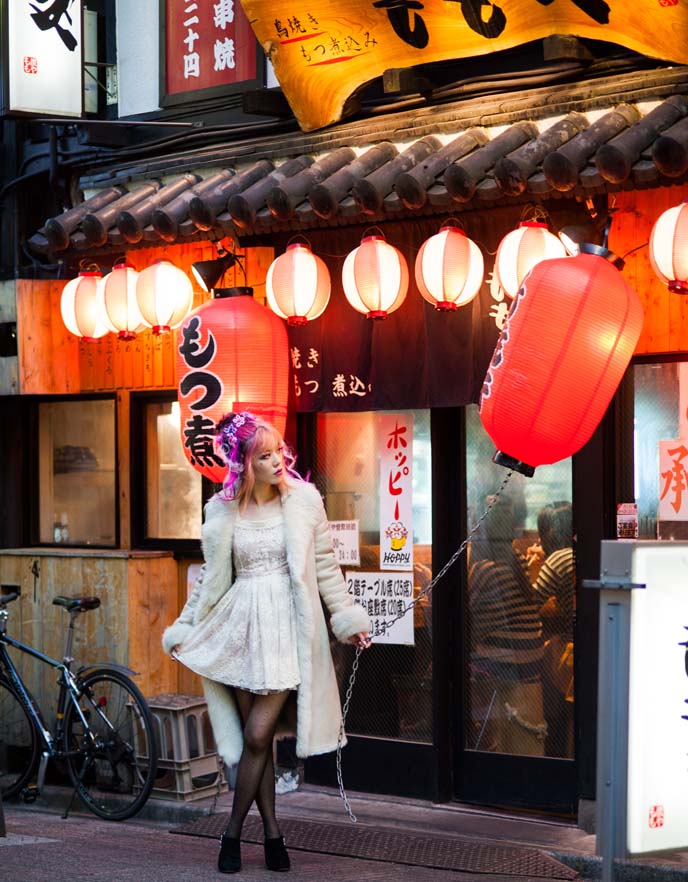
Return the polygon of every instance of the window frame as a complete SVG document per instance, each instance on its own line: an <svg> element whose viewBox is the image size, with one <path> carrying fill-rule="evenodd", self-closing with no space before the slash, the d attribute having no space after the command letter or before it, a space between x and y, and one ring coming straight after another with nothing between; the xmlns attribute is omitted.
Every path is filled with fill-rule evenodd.
<svg viewBox="0 0 688 882"><path fill-rule="evenodd" d="M115 393L94 393L93 394L37 396L33 399L30 417L31 433L35 440L31 447L29 475L29 496L31 500L30 513L30 539L32 547L50 548L72 550L84 547L95 550L117 550L121 548L120 511L120 489L119 472L120 458L118 416L118 401ZM75 403L93 401L112 401L114 406L113 418L114 422L114 502L115 536L114 544L91 543L87 547L74 544L63 545L53 542L43 542L40 538L41 491L40 484L40 436L39 429L41 404Z"/></svg>
<svg viewBox="0 0 688 882"><path fill-rule="evenodd" d="M180 554L201 554L201 541L200 536L196 539L160 538L148 537L147 530L148 501L146 481L147 467L145 427L145 413L147 405L159 403L171 403L179 400L176 390L158 390L150 392L132 392L130 400L130 507L131 515L130 519L131 543L132 549L148 550L165 550ZM214 493L214 484L208 479L202 476L202 487L200 504L202 509Z"/></svg>

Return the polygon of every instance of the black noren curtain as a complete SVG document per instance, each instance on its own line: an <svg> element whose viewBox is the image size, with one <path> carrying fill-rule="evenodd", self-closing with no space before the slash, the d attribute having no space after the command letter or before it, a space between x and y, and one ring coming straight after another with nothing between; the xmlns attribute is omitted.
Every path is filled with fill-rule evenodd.
<svg viewBox="0 0 688 882"><path fill-rule="evenodd" d="M422 298L416 286L414 269L416 257L423 242L442 227L443 217L421 220L403 219L374 226L305 231L302 235L309 240L312 250L327 263L332 279L332 296L323 316L303 326L289 328L292 368L290 409L301 411L358 411L460 406L477 401L502 322L511 303L491 281L494 256L501 238L520 223L522 206L508 206L462 215L460 221L465 231L481 248L485 261L485 281L475 301L453 312L440 312ZM384 320L370 320L350 307L341 286L341 272L346 255L358 245L364 232L369 235L379 232L407 258L410 280L408 295L399 309ZM294 234L276 239L276 253L281 253Z"/></svg>

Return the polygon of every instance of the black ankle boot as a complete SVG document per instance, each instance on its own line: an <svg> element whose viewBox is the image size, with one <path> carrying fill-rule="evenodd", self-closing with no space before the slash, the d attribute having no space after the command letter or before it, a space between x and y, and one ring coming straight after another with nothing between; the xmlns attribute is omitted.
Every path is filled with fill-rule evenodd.
<svg viewBox="0 0 688 882"><path fill-rule="evenodd" d="M222 834L220 842L221 846L218 861L218 870L223 873L234 873L239 871L241 867L240 839L227 836L226 834Z"/></svg>
<svg viewBox="0 0 688 882"><path fill-rule="evenodd" d="M265 860L266 866L269 870L278 871L288 871L290 868L290 859L285 845L283 836L279 836L274 838L266 838L264 844Z"/></svg>

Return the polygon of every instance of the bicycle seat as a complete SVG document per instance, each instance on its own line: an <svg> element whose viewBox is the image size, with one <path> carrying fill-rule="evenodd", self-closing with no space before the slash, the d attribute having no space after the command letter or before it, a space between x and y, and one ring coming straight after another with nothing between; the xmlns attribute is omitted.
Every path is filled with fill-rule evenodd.
<svg viewBox="0 0 688 882"><path fill-rule="evenodd" d="M99 597L77 597L57 596L52 601L53 605L62 606L70 612L75 610L84 611L98 608L101 602Z"/></svg>

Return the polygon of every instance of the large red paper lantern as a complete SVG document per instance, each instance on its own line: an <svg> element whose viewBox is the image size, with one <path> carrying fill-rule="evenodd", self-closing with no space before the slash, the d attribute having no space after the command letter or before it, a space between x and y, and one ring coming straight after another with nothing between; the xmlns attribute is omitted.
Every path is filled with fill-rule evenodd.
<svg viewBox="0 0 688 882"><path fill-rule="evenodd" d="M215 298L190 312L177 331L177 366L181 440L186 457L195 469L216 483L222 483L227 468L214 445L214 427L221 417L228 412L248 411L274 424L282 434L286 424L288 391L289 349L285 325L276 315L253 299L251 288L215 289Z"/></svg>
<svg viewBox="0 0 688 882"><path fill-rule="evenodd" d="M484 274L484 261L481 250L461 229L451 226L443 226L439 232L424 242L416 258L415 267L416 282L422 296L439 310L455 310L460 306L466 305L474 299L482 285Z"/></svg>
<svg viewBox="0 0 688 882"><path fill-rule="evenodd" d="M600 247L583 245L579 256L543 261L531 271L514 301L485 378L480 401L480 417L484 427L498 449L494 461L532 476L535 466L556 462L574 454L586 443L601 420L631 358L643 325L643 309L639 298L610 260L600 256ZM595 248L598 254L585 252Z"/></svg>
<svg viewBox="0 0 688 882"><path fill-rule="evenodd" d="M285 253L277 257L269 267L266 279L266 293L268 304L275 313L285 319L289 325L302 325L320 316L326 308L330 298L331 285L330 274L324 261L313 253L308 245L301 243L293 243L288 245Z"/></svg>
<svg viewBox="0 0 688 882"><path fill-rule="evenodd" d="M688 202L685 202L662 213L654 224L650 237L649 248L650 261L655 272L664 284L674 293L688 293Z"/></svg>
<svg viewBox="0 0 688 882"><path fill-rule="evenodd" d="M136 283L136 300L142 316L147 325L152 328L154 334L159 335L179 326L193 305L193 287L187 274L169 261L160 259L139 273Z"/></svg>
<svg viewBox="0 0 688 882"><path fill-rule="evenodd" d="M351 306L371 319L384 319L401 305L406 297L409 279L407 263L400 251L390 244L381 236L369 236L363 238L360 245L346 256L342 272L342 283L345 295Z"/></svg>
<svg viewBox="0 0 688 882"><path fill-rule="evenodd" d="M110 330L100 319L97 302L97 283L103 277L99 271L79 272L78 277L67 282L62 292L60 306L61 314L64 324L70 332L85 341L91 342L107 334Z"/></svg>
<svg viewBox="0 0 688 882"><path fill-rule="evenodd" d="M513 298L517 294L526 275L542 260L566 256L566 250L560 239L548 231L547 224L535 221L525 221L520 223L518 228L507 234L500 243L495 260L494 271L501 287L508 296Z"/></svg>

